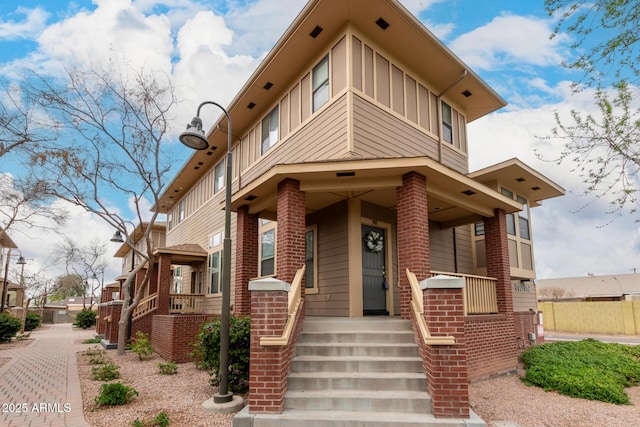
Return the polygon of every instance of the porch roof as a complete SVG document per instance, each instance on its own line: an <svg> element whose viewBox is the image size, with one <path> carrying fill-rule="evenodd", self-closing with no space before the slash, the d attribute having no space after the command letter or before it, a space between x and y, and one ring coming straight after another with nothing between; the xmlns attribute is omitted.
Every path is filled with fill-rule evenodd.
<svg viewBox="0 0 640 427"><path fill-rule="evenodd" d="M172 258L172 263L185 265L201 263L207 260L207 252L199 244L183 244L167 247L157 248L154 252L154 256L157 256L161 254L169 254Z"/></svg>
<svg viewBox="0 0 640 427"><path fill-rule="evenodd" d="M522 205L479 182L465 175L448 168L428 157L387 159L351 160L276 165L257 179L235 193L232 199L232 209L236 210L243 205L248 205L250 213L258 214L262 217L276 219L277 184L288 177L300 181L300 190L307 192L306 203L307 212L311 213L345 199L356 198L388 208L395 209L396 203L396 188L402 185L402 175L414 171L426 176L429 208L429 219L447 227L461 225L477 221L484 217L492 217L496 208L502 209L508 213L516 212L522 209Z"/></svg>

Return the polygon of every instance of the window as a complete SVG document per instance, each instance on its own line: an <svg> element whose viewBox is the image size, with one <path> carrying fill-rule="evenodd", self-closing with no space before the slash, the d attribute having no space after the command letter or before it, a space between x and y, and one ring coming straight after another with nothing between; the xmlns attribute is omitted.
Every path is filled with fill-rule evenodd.
<svg viewBox="0 0 640 427"><path fill-rule="evenodd" d="M315 226L308 228L305 234L305 288L308 290L313 290L317 291L316 264L316 251L317 253L316 236L317 230Z"/></svg>
<svg viewBox="0 0 640 427"><path fill-rule="evenodd" d="M225 163L223 159L215 166L214 175L214 194L220 191L224 187L225 183L224 177L225 169Z"/></svg>
<svg viewBox="0 0 640 427"><path fill-rule="evenodd" d="M278 142L278 123L279 109L277 105L262 121L262 139L261 154L265 154L268 150Z"/></svg>
<svg viewBox="0 0 640 427"><path fill-rule="evenodd" d="M527 200L520 196L517 196L517 201L523 204L523 210L518 213L519 221L519 233L521 238L528 240L530 240L530 232L528 214L528 204Z"/></svg>
<svg viewBox="0 0 640 427"><path fill-rule="evenodd" d="M453 143L452 111L450 106L444 102L442 102L442 137L445 142Z"/></svg>
<svg viewBox="0 0 640 427"><path fill-rule="evenodd" d="M312 69L312 94L313 102L312 111L315 112L329 100L329 59L327 55Z"/></svg>
<svg viewBox="0 0 640 427"><path fill-rule="evenodd" d="M217 294L221 292L220 281L221 279L220 272L223 244L223 232L221 231L209 236L208 242L210 253L209 251L207 263L209 284L208 289L208 294Z"/></svg>
<svg viewBox="0 0 640 427"><path fill-rule="evenodd" d="M262 233L260 239L260 275L263 276L273 275L275 272L275 227Z"/></svg>
<svg viewBox="0 0 640 427"><path fill-rule="evenodd" d="M179 202L178 211L178 223L182 222L184 220L185 216L185 203L184 199Z"/></svg>
<svg viewBox="0 0 640 427"><path fill-rule="evenodd" d="M167 230L169 231L172 229L173 225L173 212L171 211L167 213Z"/></svg>
<svg viewBox="0 0 640 427"><path fill-rule="evenodd" d="M516 235L515 222L515 215L513 214L507 214L506 217L506 223L507 233L514 236Z"/></svg>
<svg viewBox="0 0 640 427"><path fill-rule="evenodd" d="M173 270L173 293L177 294L181 293L182 285L182 267L178 267Z"/></svg>

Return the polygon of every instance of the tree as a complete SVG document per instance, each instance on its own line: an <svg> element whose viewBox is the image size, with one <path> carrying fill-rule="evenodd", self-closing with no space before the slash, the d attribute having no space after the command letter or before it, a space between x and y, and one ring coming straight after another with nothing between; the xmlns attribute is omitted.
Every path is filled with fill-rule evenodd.
<svg viewBox="0 0 640 427"><path fill-rule="evenodd" d="M595 89L595 103L599 110L596 115L572 110L570 120L566 121L556 112L555 117L556 125L550 137L564 141L564 150L557 159L558 164L566 160L574 163L574 171L578 172L586 184L585 194L606 199L612 208L610 212L619 214L627 208L632 214L638 210L638 174L640 167L640 109L634 106L633 98L638 92L637 86L640 81L640 2L627 0L545 0L545 6L550 15L560 15L552 37L565 31L574 36L575 40L571 46L579 56L561 63L565 67L583 74L573 85L574 92L589 88Z"/></svg>
<svg viewBox="0 0 640 427"><path fill-rule="evenodd" d="M172 85L167 76L131 70L112 69L98 70L68 70L64 80L54 80L30 72L21 86L26 99L39 108L44 118L40 121L39 126L56 132L57 137L49 141L31 145L32 176L37 177L50 194L68 201L99 217L127 237L126 242L135 254L136 264L129 273L123 287L123 304L119 327L118 355L124 355L126 340L126 327L149 282L152 269L147 269L135 295L131 295L136 274L144 269L145 265L153 262L152 226L158 216L157 211L147 212L148 203L157 204L171 166L166 137L169 130L169 111L176 101ZM135 212L135 222L147 224L137 245L130 237L126 224L130 222L108 201L109 196L127 197Z"/></svg>
<svg viewBox="0 0 640 427"><path fill-rule="evenodd" d="M75 274L66 274L68 275L61 276L56 279L52 289L49 290L48 295L48 301L58 301L63 300L69 297L83 297L85 292L84 281L82 276Z"/></svg>
<svg viewBox="0 0 640 427"><path fill-rule="evenodd" d="M538 299L542 301L552 301L571 298L575 296L575 293L572 291L568 291L558 286L549 286L545 287L538 288Z"/></svg>

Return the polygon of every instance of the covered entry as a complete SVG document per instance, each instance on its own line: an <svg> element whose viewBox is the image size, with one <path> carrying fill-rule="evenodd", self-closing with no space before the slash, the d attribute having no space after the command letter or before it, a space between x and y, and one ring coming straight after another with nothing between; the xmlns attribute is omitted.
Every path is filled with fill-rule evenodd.
<svg viewBox="0 0 640 427"><path fill-rule="evenodd" d="M362 225L362 273L363 315L388 315L387 302L387 291L389 287L386 277L385 262L385 252L388 240L385 235L385 230L380 228L367 225Z"/></svg>

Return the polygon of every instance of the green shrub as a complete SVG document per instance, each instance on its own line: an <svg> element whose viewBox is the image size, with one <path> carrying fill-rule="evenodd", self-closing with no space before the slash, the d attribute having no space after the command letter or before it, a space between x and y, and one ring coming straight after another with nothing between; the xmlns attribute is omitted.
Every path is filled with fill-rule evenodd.
<svg viewBox="0 0 640 427"><path fill-rule="evenodd" d="M137 419L132 423L133 427L165 427L169 426L169 418L166 412L160 412L154 419L147 421L140 421Z"/></svg>
<svg viewBox="0 0 640 427"><path fill-rule="evenodd" d="M7 313L0 313L0 342L9 342L17 333L21 328L21 321Z"/></svg>
<svg viewBox="0 0 640 427"><path fill-rule="evenodd" d="M619 404L631 404L624 388L640 384L640 349L617 344L608 344L590 339L577 342L558 342L532 347L521 355L526 371L523 381L528 384L538 386L548 390L554 390L568 396Z"/></svg>
<svg viewBox="0 0 640 427"><path fill-rule="evenodd" d="M238 318L233 316L230 320L229 369L228 374L229 390L235 393L242 393L248 391L250 350L250 317ZM219 385L220 334L221 326L220 320L218 319L202 325L194 343L191 355L200 369L210 370L211 379L210 381L213 386Z"/></svg>
<svg viewBox="0 0 640 427"><path fill-rule="evenodd" d="M29 339L31 334L29 333L22 333L24 334L16 335L15 340L17 341L21 341Z"/></svg>
<svg viewBox="0 0 640 427"><path fill-rule="evenodd" d="M39 315L35 313L29 313L26 315L25 322L25 331L30 331L34 330L40 326L41 324L41 319Z"/></svg>
<svg viewBox="0 0 640 427"><path fill-rule="evenodd" d="M92 368L92 379L99 381L109 381L120 378L119 366L112 363L108 363L110 364L105 364L99 367Z"/></svg>
<svg viewBox="0 0 640 427"><path fill-rule="evenodd" d="M161 374L166 375L172 375L177 374L178 365L174 362L168 362L166 363L158 363L157 366L158 367Z"/></svg>
<svg viewBox="0 0 640 427"><path fill-rule="evenodd" d="M108 383L104 384L100 387L98 396L95 399L95 403L99 406L105 405L106 406L112 406L123 405L131 401L133 397L138 395L138 393L135 389L120 382L113 383Z"/></svg>
<svg viewBox="0 0 640 427"><path fill-rule="evenodd" d="M140 360L147 360L151 358L153 354L154 350L149 341L148 335L141 331L137 331L134 339L131 344L131 351L137 354Z"/></svg>
<svg viewBox="0 0 640 427"><path fill-rule="evenodd" d="M96 337L97 338L88 339L81 342L84 344L97 344L101 343L101 338Z"/></svg>
<svg viewBox="0 0 640 427"><path fill-rule="evenodd" d="M87 329L95 326L96 322L96 314L94 311L87 309L83 309L76 315L75 322L72 324L83 329Z"/></svg>

